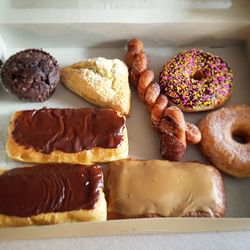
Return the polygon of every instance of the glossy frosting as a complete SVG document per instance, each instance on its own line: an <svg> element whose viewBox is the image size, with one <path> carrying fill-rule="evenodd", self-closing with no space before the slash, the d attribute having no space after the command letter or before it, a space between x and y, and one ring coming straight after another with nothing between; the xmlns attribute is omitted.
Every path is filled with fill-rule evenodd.
<svg viewBox="0 0 250 250"><path fill-rule="evenodd" d="M140 161L136 160L123 160L110 164L108 172L108 212L118 213L126 217L133 217L154 215L161 216L183 216L197 212L204 212L212 217L217 216L216 212L219 210L224 211L224 206L223 185L220 175L214 168L201 164L193 162L173 162L157 160Z"/></svg>
<svg viewBox="0 0 250 250"><path fill-rule="evenodd" d="M108 109L97 109L86 108L82 109L46 109L21 111L13 122L14 122L14 127L12 133L13 138L19 145L23 145L27 148L33 147L37 151L48 154L56 150L68 153L74 153L98 147L107 148L115 148L119 146L123 137L123 129L125 125L125 118L115 111Z"/></svg>
<svg viewBox="0 0 250 250"><path fill-rule="evenodd" d="M103 176L101 167L96 165L88 166L64 164L42 164L37 166L17 168L7 171L0 175L0 214L12 216L26 217L36 215L43 213L58 212L62 212L83 209L93 209L99 197L99 193L103 186Z"/></svg>

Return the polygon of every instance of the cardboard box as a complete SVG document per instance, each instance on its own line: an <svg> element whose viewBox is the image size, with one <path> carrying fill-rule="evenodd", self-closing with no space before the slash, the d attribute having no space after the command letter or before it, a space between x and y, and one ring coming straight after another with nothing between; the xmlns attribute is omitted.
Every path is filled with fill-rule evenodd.
<svg viewBox="0 0 250 250"><path fill-rule="evenodd" d="M83 59L101 56L109 58L118 58L123 59L126 52L125 47L128 40L134 37L139 37L145 44L145 51L151 58L151 67L156 72L156 76L165 62L180 51L194 47L206 50L223 57L230 65L234 74L233 96L226 105L241 103L250 104L250 86L249 82L250 56L250 5L249 1L193 1L159 1L133 1L125 3L121 1L95 1L88 4L84 1L62 1L60 5L55 1L44 1L40 2L30 0L22 4L18 1L2 1L0 8L0 57L4 60L14 53L24 48L42 48L52 54L58 61L61 67ZM196 218L175 218L135 219L101 222L92 222L45 226L35 226L23 228L6 228L0 229L0 239L15 239L65 237L91 235L135 234L175 232L224 231L250 229L250 200L249 196L250 184L250 179L237 179L224 175L227 204L226 218L222 219ZM16 110L49 107L82 107L93 106L68 90L63 85L59 85L54 95L45 103L28 103L22 102L7 93L2 89L0 99L0 166L7 168L24 165L10 160L5 153L5 143L8 124L11 116ZM141 159L160 159L159 146L159 137L152 128L149 114L146 107L139 99L135 91L133 91L131 116L127 121L130 147L129 156ZM207 161L196 146L189 145L184 160ZM184 114L187 120L196 123L207 113Z"/></svg>

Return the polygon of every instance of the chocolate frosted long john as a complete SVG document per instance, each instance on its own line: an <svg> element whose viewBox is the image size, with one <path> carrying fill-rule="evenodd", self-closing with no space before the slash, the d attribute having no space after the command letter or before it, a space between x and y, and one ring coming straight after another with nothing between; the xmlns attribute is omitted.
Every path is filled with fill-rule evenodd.
<svg viewBox="0 0 250 250"><path fill-rule="evenodd" d="M127 157L128 152L127 135L124 116L118 112L108 109L96 109L87 108L83 109L48 109L20 111L15 113L11 122L9 132L9 136L7 142L7 151L10 157L18 160L30 162L58 162L81 163L88 164L92 162L106 162Z"/></svg>
<svg viewBox="0 0 250 250"><path fill-rule="evenodd" d="M78 220L95 220L96 217L102 220L106 220L106 205L103 190L103 176L102 169L99 165L85 166L77 164L72 165L68 164L42 164L34 166L18 168L6 171L0 174L0 226L22 225L33 224L55 223ZM99 212L95 214L95 208L99 208ZM56 217L54 213L60 213ZM70 212L69 217L66 213ZM88 214L87 218L84 213Z"/></svg>

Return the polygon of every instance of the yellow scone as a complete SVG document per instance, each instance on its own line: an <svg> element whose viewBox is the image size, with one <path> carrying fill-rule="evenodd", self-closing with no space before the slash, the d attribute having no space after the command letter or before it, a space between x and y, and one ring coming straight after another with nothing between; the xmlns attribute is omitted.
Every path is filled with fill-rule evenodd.
<svg viewBox="0 0 250 250"><path fill-rule="evenodd" d="M61 82L65 84L65 86L77 94L85 99L89 102L102 107L106 107L111 108L120 112L124 114L124 115L128 115L130 110L131 94L128 79L128 70L126 65L121 60L115 59L108 59L101 57L97 57L99 58L90 59L79 62L67 67L64 67L61 71Z"/></svg>

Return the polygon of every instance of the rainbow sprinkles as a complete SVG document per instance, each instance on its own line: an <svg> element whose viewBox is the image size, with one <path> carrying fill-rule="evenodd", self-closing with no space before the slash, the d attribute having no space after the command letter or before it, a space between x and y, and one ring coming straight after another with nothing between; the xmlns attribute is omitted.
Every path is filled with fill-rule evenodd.
<svg viewBox="0 0 250 250"><path fill-rule="evenodd" d="M213 109L222 105L228 100L231 95L232 91L233 74L227 63L220 57L204 51L195 49L191 49L180 53L165 64L160 74L160 81L161 91L166 94L167 97L182 110L188 112L200 111Z"/></svg>

